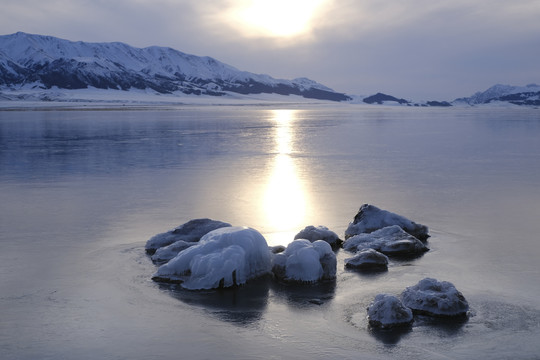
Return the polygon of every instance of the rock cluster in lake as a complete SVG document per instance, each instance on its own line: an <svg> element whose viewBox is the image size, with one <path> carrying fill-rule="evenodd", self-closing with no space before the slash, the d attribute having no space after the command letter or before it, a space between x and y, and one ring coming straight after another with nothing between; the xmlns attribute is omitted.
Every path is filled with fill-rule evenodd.
<svg viewBox="0 0 540 360"><path fill-rule="evenodd" d="M372 327L387 329L411 325L414 320L413 314L430 316L435 318L460 319L466 318L469 308L468 303L462 293L458 291L452 283L445 281L441 281L431 278L425 278L415 285L407 288L401 293L400 298L387 294L380 294L376 296L374 300L367 309L369 323Z"/></svg>
<svg viewBox="0 0 540 360"><path fill-rule="evenodd" d="M153 277L154 281L179 284L182 288L190 290L213 289L239 286L269 276L275 281L299 285L335 281L337 266L336 252L341 247L346 251L353 253L353 257L345 258L345 268L361 271L386 271L391 258L415 258L427 252L428 228L399 215L364 203L345 232L345 241L340 240L337 234L324 226L308 226L301 230L287 246L277 246L269 247L263 235L255 229L235 226L225 222L209 219L194 219L171 230L154 236L147 241L145 249L158 268ZM368 308L368 318L371 326L385 329L413 323L413 314L447 317L461 316L467 313L468 305L462 294L449 282L439 282L435 279L427 278L403 291L400 298L387 294L379 294Z"/></svg>

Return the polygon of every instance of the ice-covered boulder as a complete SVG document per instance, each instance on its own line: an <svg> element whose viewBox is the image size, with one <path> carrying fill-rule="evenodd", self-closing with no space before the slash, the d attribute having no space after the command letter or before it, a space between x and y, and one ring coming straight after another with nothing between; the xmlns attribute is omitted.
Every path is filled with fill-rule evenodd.
<svg viewBox="0 0 540 360"><path fill-rule="evenodd" d="M345 265L347 268L363 270L383 270L387 269L389 260L387 256L373 249L369 248L367 249L363 249L357 253L353 257L345 259Z"/></svg>
<svg viewBox="0 0 540 360"><path fill-rule="evenodd" d="M411 325L413 321L413 312L407 307L395 296L387 294L378 294L369 306L367 310L369 323L372 326L382 328L388 328Z"/></svg>
<svg viewBox="0 0 540 360"><path fill-rule="evenodd" d="M415 237L406 232L399 225L393 225L368 233L359 234L348 238L343 244L343 248L348 251L355 252L368 248L376 250L388 256L417 256L429 250L427 246Z"/></svg>
<svg viewBox="0 0 540 360"><path fill-rule="evenodd" d="M286 247L282 245L277 245L275 246L270 246L269 249L273 254L276 254L284 252L286 249Z"/></svg>
<svg viewBox="0 0 540 360"><path fill-rule="evenodd" d="M277 279L289 282L302 282L311 283L323 280L330 280L336 278L336 273L337 263L336 256L331 247L328 243L322 240L311 242L305 239L295 240L289 244L284 252L273 255L272 265L272 269Z"/></svg>
<svg viewBox="0 0 540 360"><path fill-rule="evenodd" d="M407 288L401 293L401 298L404 305L412 309L415 313L439 317L457 317L466 316L469 309L468 303L460 291L458 291L452 283L445 281L440 282L432 278L425 278L415 285Z"/></svg>
<svg viewBox="0 0 540 360"><path fill-rule="evenodd" d="M146 252L150 254L155 254L156 250L160 248L181 240L187 242L196 242L200 240L202 236L213 230L224 227L230 227L232 224L206 218L202 218L200 219L193 219L167 232L158 234L148 240L145 246Z"/></svg>
<svg viewBox="0 0 540 360"><path fill-rule="evenodd" d="M346 239L355 235L365 233L369 233L389 226L396 225L400 226L403 230L422 241L424 241L429 237L428 232L428 228L424 225L418 224L400 215L384 210L382 210L375 206L368 204L363 204L360 208L353 220L349 225L345 232L345 237Z"/></svg>
<svg viewBox="0 0 540 360"><path fill-rule="evenodd" d="M190 242L179 240L169 245L162 247L158 248L155 252L151 257L152 261L153 261L157 264L161 264L165 263L169 261L173 258L178 255L178 253L188 248L197 244L197 242Z"/></svg>
<svg viewBox="0 0 540 360"><path fill-rule="evenodd" d="M174 282L181 283L182 287L193 290L218 288L244 284L249 280L271 273L271 255L266 240L258 231L245 227L224 227L212 231L203 236L197 244L182 251L174 258L167 263L159 267L153 278L156 281Z"/></svg>
<svg viewBox="0 0 540 360"><path fill-rule="evenodd" d="M294 239L305 239L313 242L317 240L322 240L328 242L333 248L338 247L342 242L339 237L336 233L330 230L325 226L316 226L311 225L306 227L297 234L295 235Z"/></svg>

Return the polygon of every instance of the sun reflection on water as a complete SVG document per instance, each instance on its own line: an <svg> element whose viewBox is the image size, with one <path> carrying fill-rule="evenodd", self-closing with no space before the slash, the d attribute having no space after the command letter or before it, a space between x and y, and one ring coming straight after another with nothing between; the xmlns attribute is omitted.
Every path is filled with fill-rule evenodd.
<svg viewBox="0 0 540 360"><path fill-rule="evenodd" d="M294 235L304 227L307 205L307 198L303 183L299 177L295 162L291 155L293 151L293 137L295 129L294 123L297 119L297 110L273 110L273 118L275 125L275 138L276 154L273 165L265 191L263 205L267 223L272 232L266 236L270 244L285 244L293 240Z"/></svg>

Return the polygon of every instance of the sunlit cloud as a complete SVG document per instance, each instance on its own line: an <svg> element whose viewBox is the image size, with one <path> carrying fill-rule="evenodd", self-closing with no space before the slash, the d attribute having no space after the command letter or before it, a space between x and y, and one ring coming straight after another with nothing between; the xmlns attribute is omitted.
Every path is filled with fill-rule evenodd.
<svg viewBox="0 0 540 360"><path fill-rule="evenodd" d="M228 21L239 31L246 37L260 37L281 38L304 37L310 34L316 25L315 21L325 6L329 4L329 0L244 0L232 3L228 11L224 12Z"/></svg>

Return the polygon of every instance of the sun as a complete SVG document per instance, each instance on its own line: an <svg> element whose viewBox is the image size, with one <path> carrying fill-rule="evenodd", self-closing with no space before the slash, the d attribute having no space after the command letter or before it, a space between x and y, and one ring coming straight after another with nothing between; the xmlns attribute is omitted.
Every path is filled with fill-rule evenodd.
<svg viewBox="0 0 540 360"><path fill-rule="evenodd" d="M306 34L310 32L313 26L312 22L317 12L327 0L250 0L252 1L243 2L233 10L233 17L235 21L239 23L247 35L283 38L292 37Z"/></svg>

